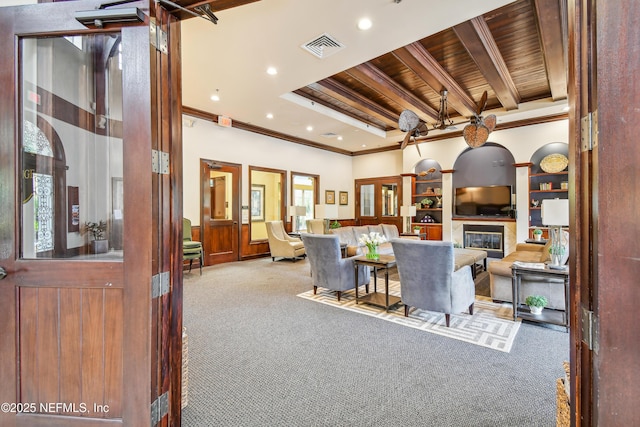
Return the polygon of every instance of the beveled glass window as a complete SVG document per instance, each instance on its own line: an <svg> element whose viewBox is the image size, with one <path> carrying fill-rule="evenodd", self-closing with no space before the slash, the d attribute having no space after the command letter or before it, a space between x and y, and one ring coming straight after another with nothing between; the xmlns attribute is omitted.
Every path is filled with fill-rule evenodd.
<svg viewBox="0 0 640 427"><path fill-rule="evenodd" d="M120 33L101 34L67 37L21 38L19 44L20 51L19 88L21 95L21 127L20 174L18 178L21 196L21 257L29 259L40 258L70 258L87 256L122 260L122 235L124 216L123 195L122 72L119 57L122 49Z"/></svg>

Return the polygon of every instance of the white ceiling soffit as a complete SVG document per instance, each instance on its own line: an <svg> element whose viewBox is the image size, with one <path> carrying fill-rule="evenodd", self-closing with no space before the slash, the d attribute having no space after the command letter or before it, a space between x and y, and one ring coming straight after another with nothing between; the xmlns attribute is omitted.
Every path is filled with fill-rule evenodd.
<svg viewBox="0 0 640 427"><path fill-rule="evenodd" d="M306 50L313 55L321 59L325 58L337 52L345 47L345 46L329 34L325 33L300 46Z"/></svg>
<svg viewBox="0 0 640 427"><path fill-rule="evenodd" d="M334 110L312 101L306 98L290 92L280 96L284 99L311 110L360 129L382 138L386 138L386 131L377 128Z"/></svg>

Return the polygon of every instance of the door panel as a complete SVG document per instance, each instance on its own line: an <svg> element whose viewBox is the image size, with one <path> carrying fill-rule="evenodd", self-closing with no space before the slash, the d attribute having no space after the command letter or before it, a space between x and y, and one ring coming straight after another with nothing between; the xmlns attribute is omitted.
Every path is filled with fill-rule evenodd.
<svg viewBox="0 0 640 427"><path fill-rule="evenodd" d="M402 225L402 219L399 215L399 199L402 193L402 179L399 175L398 177L390 177L359 179L355 181L356 203L356 219L359 225L395 224L400 232L403 230Z"/></svg>
<svg viewBox="0 0 640 427"><path fill-rule="evenodd" d="M149 69L148 26L116 28L91 33L74 18L75 10L94 8L99 2L84 1L0 8L0 62L6 65L0 75L0 123L0 266L9 274L0 283L0 343L0 401L32 405L27 412L0 412L0 426L149 425L149 340L149 319L151 271L149 251L140 248L151 248L150 212L148 196L151 192L149 75L128 86L123 76ZM121 250L107 246L106 253L94 253L85 222L106 222L105 238L113 234L109 228L116 216L128 238ZM122 217L126 206L135 206L136 216ZM112 190L112 183L119 179L123 183L119 193Z"/></svg>
<svg viewBox="0 0 640 427"><path fill-rule="evenodd" d="M203 245L205 265L210 265L239 260L239 217L240 213L239 204L239 186L241 171L240 165L207 160L201 160L201 196L202 203L201 210L202 214L201 223L201 238Z"/></svg>

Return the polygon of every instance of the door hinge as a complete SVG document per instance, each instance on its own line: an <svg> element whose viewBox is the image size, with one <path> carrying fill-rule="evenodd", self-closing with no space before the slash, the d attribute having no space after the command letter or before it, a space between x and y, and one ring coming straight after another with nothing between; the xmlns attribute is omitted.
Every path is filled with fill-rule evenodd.
<svg viewBox="0 0 640 427"><path fill-rule="evenodd" d="M168 391L167 391L156 399L151 405L151 425L152 427L159 423L162 419L162 418L168 414Z"/></svg>
<svg viewBox="0 0 640 427"><path fill-rule="evenodd" d="M150 44L163 54L168 54L168 50L167 33L158 26L153 22L151 22L149 27L150 31Z"/></svg>
<svg viewBox="0 0 640 427"><path fill-rule="evenodd" d="M169 293L170 287L170 277L169 272L164 272L152 276L152 298L156 298L163 295Z"/></svg>
<svg viewBox="0 0 640 427"><path fill-rule="evenodd" d="M160 151L158 150L152 149L152 172L162 174L169 174L170 161L169 157L169 153Z"/></svg>
<svg viewBox="0 0 640 427"><path fill-rule="evenodd" d="M598 146L598 115L597 110L589 113L587 115L581 118L581 151L591 151Z"/></svg>
<svg viewBox="0 0 640 427"><path fill-rule="evenodd" d="M593 312L583 307L582 310L581 321L582 331L582 341L587 344L588 348L598 354L599 345L598 334L598 329L597 318Z"/></svg>

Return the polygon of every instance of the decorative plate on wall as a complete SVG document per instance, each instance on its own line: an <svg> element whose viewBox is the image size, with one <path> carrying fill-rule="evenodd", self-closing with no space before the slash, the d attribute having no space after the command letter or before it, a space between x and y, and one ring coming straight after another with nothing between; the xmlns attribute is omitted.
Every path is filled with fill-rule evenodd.
<svg viewBox="0 0 640 427"><path fill-rule="evenodd" d="M555 173L563 171L567 167L569 162L567 157L562 154L558 153L553 153L555 154L550 154L543 158L540 164L542 170L547 173Z"/></svg>

